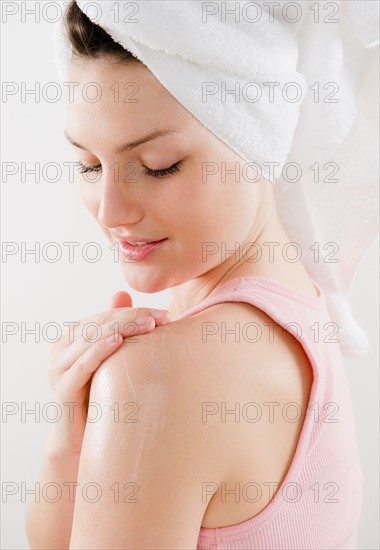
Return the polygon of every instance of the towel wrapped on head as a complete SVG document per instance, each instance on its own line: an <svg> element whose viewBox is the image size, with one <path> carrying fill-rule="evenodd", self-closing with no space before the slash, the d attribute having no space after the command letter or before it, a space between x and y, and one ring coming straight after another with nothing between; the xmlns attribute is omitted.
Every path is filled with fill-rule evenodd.
<svg viewBox="0 0 380 550"><path fill-rule="evenodd" d="M368 336L355 321L349 300L352 283L358 264L378 231L378 128L377 123L379 19L379 4L371 1L269 2L203 2L191 0L108 1L96 2L77 0L77 4L93 23L98 24L116 41L142 61L169 92L206 127L240 156L255 182L262 176L274 184L277 206L283 226L291 241L297 243L302 260L309 274L324 290L332 320L338 324L340 346L344 355L361 355L369 349ZM72 50L61 24L54 31L55 53L61 80L66 82Z"/></svg>

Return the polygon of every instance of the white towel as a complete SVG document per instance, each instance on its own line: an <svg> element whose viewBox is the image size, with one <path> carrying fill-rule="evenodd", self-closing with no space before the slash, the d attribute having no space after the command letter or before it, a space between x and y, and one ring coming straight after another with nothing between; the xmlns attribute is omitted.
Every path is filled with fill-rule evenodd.
<svg viewBox="0 0 380 550"><path fill-rule="evenodd" d="M125 2L76 0L79 8L147 66L167 90L203 124L247 162L259 165L263 176L273 181L281 220L290 240L300 244L304 266L325 292L331 317L339 326L339 339L343 355L361 355L369 349L368 335L356 323L349 301L352 282L359 263L377 233L378 199L377 191L378 171L377 81L379 4L375 1L295 2L204 2L193 0L135 1L136 13L124 11ZM54 48L61 79L66 81L71 52L61 25L54 31Z"/></svg>

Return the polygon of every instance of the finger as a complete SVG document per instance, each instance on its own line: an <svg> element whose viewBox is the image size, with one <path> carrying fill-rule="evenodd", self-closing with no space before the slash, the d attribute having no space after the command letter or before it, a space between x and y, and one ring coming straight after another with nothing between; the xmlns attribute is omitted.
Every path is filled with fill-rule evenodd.
<svg viewBox="0 0 380 550"><path fill-rule="evenodd" d="M85 332L84 336L89 340L93 340L99 332L99 327L107 323L112 324L134 322L137 318L150 316L155 318L156 326L169 323L169 312L166 310L153 309L140 307L140 308L127 307L125 308L119 308L102 312L90 317L69 323L73 326L65 332L61 339L55 346L60 349L72 343Z"/></svg>
<svg viewBox="0 0 380 550"><path fill-rule="evenodd" d="M122 334L123 338L132 338L153 331L155 327L155 319L150 316L141 316L133 320L122 318L117 321L113 321L99 326L98 334L94 336L89 336L90 329L87 334L77 333L76 337L72 343L64 348L57 350L55 357L52 357L54 368L54 372L58 374L70 369L75 362L90 348L99 342L118 333ZM135 339L131 341L135 343L139 341Z"/></svg>
<svg viewBox="0 0 380 550"><path fill-rule="evenodd" d="M108 342L104 338L86 350L62 376L62 386L63 394L76 396L74 395L81 391L88 382L93 374L104 361L111 355L122 345L124 341L122 335L115 335L111 338L112 342Z"/></svg>
<svg viewBox="0 0 380 550"><path fill-rule="evenodd" d="M113 309L125 307L132 307L132 299L129 293L124 291L119 291L113 295L111 303L111 309Z"/></svg>

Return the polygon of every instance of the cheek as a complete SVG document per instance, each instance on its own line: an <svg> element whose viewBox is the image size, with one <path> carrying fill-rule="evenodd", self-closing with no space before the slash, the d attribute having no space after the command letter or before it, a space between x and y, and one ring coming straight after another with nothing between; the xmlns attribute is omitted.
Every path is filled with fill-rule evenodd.
<svg viewBox="0 0 380 550"><path fill-rule="evenodd" d="M216 181L210 182L202 182L202 175L197 178L192 176L178 180L166 195L166 206L162 204L161 212L166 212L166 219L162 218L164 225L169 229L174 239L173 243L178 249L178 254L187 259L193 264L198 264L204 268L211 268L219 262L217 256L208 255L206 264L204 257L206 251L219 248L221 242L226 242L230 246L242 237L242 232L239 228L239 206L235 197L230 197L227 191L229 186Z"/></svg>
<svg viewBox="0 0 380 550"><path fill-rule="evenodd" d="M226 191L226 187L220 184L217 192L208 191L201 194L190 205L191 211L186 215L178 222L181 229L181 246L180 253L182 257L187 257L192 265L203 272L212 269L230 258L237 246L251 240L250 235L255 221L256 209L253 199L248 192L248 197L243 193L236 191L232 194Z"/></svg>
<svg viewBox="0 0 380 550"><path fill-rule="evenodd" d="M199 234L206 238L239 240L249 229L253 222L256 213L257 203L257 194L252 184L242 181L229 180L222 181L220 173L206 181L202 181L202 174L197 177L180 181L171 204L175 204L175 209L171 209L171 214L183 227L183 233L189 230L192 236Z"/></svg>

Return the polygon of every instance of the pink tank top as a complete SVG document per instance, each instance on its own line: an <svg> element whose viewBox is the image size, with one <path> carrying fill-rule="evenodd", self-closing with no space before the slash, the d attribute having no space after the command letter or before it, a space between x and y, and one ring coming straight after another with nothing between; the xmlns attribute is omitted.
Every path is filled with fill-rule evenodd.
<svg viewBox="0 0 380 550"><path fill-rule="evenodd" d="M253 276L233 279L216 288L204 301L182 314L179 319L188 317L216 304L224 302L246 302L262 310L300 342L311 363L314 377L306 414L294 457L283 481L266 507L255 516L238 524L215 528L200 528L197 550L226 549L273 550L357 549L357 534L362 502L363 475L359 458L355 420L347 378L338 342L339 332L329 316L323 291L313 279L319 296L312 297L298 292L275 280Z"/></svg>

